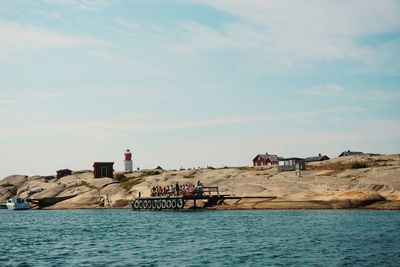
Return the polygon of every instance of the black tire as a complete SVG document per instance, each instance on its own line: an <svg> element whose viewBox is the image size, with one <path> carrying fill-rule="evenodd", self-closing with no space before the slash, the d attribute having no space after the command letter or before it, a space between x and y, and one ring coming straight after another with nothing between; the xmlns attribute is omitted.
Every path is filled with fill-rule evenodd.
<svg viewBox="0 0 400 267"><path fill-rule="evenodd" d="M170 209L172 205L171 200L172 199L168 199L167 202L166 208L169 209Z"/></svg>
<svg viewBox="0 0 400 267"><path fill-rule="evenodd" d="M133 203L134 209L137 210L140 208L139 205L139 200L135 200Z"/></svg>
<svg viewBox="0 0 400 267"><path fill-rule="evenodd" d="M157 200L152 200L152 208L154 211L157 207Z"/></svg>
<svg viewBox="0 0 400 267"><path fill-rule="evenodd" d="M137 200L137 201L139 205L139 209L142 209L143 207L143 201L141 200Z"/></svg>
<svg viewBox="0 0 400 267"><path fill-rule="evenodd" d="M143 200L143 203L142 204L144 209L147 209L148 208L147 201L148 200Z"/></svg>
<svg viewBox="0 0 400 267"><path fill-rule="evenodd" d="M161 202L161 207L162 209L166 209L167 207L167 200L165 199L164 198Z"/></svg>
<svg viewBox="0 0 400 267"><path fill-rule="evenodd" d="M176 209L177 205L177 203L176 199L172 199L171 203L171 207L172 209Z"/></svg>
<svg viewBox="0 0 400 267"><path fill-rule="evenodd" d="M147 200L147 209L151 209L152 207L152 201L151 200Z"/></svg>
<svg viewBox="0 0 400 267"><path fill-rule="evenodd" d="M157 200L157 209L160 210L162 209L162 200Z"/></svg>
<svg viewBox="0 0 400 267"><path fill-rule="evenodd" d="M177 208L180 209L184 207L184 203L182 198L179 198L177 201Z"/></svg>

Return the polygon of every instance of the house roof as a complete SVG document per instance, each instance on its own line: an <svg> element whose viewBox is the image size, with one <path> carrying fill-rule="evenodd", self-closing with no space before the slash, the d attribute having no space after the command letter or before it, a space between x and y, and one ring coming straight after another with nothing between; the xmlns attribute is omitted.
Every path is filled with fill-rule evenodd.
<svg viewBox="0 0 400 267"><path fill-rule="evenodd" d="M59 172L72 171L69 169L61 169L56 172Z"/></svg>
<svg viewBox="0 0 400 267"><path fill-rule="evenodd" d="M292 157L288 158L279 158L279 161L290 160L306 160L304 158Z"/></svg>
<svg viewBox="0 0 400 267"><path fill-rule="evenodd" d="M349 151L345 151L340 154L339 157L344 156L348 156L359 155L363 154L363 152L359 152L353 151L347 150Z"/></svg>
<svg viewBox="0 0 400 267"><path fill-rule="evenodd" d="M252 160L254 161L259 157L260 157L265 160L269 159L272 162L276 162L280 159L277 155L265 154L259 154Z"/></svg>
<svg viewBox="0 0 400 267"><path fill-rule="evenodd" d="M324 159L331 159L328 156L324 155L320 155L316 156L310 157L305 158L305 161L308 162L320 161Z"/></svg>
<svg viewBox="0 0 400 267"><path fill-rule="evenodd" d="M93 167L100 165L112 165L115 163L113 162L94 162L93 165Z"/></svg>

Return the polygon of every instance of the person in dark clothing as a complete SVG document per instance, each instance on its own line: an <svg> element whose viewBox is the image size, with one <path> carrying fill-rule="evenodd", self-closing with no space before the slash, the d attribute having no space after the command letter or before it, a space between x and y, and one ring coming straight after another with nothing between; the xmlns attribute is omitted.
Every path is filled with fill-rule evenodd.
<svg viewBox="0 0 400 267"><path fill-rule="evenodd" d="M179 194L180 188L178 183L177 181L175 187L177 196L179 196Z"/></svg>

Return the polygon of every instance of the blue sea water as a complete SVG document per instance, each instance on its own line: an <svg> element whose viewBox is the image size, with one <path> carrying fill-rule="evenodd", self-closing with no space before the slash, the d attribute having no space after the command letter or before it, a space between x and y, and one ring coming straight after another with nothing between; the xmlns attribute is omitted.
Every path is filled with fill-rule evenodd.
<svg viewBox="0 0 400 267"><path fill-rule="evenodd" d="M223 211L173 212L114 210L27 211L14 211L0 210L0 266L400 266L400 212L396 211Z"/></svg>

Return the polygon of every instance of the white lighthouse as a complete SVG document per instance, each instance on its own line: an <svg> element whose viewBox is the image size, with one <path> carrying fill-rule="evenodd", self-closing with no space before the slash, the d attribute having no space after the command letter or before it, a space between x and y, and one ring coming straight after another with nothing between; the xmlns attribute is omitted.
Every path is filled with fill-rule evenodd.
<svg viewBox="0 0 400 267"><path fill-rule="evenodd" d="M132 155L129 149L128 148L124 154L125 158L124 162L125 170L126 171L133 171L133 166Z"/></svg>

